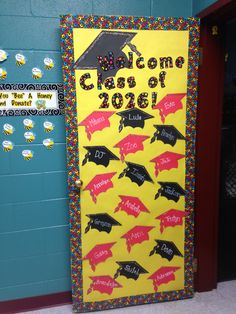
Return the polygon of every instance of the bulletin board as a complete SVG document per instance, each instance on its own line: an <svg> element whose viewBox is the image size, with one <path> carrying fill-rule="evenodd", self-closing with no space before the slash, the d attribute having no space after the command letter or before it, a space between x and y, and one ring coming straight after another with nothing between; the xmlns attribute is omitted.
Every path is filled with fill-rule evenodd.
<svg viewBox="0 0 236 314"><path fill-rule="evenodd" d="M62 40L64 87L66 110L67 148L68 162L68 181L70 202L72 289L74 311L81 312L100 310L156 302L188 298L193 296L193 225L194 203L195 131L197 100L198 35L199 23L198 19L109 16L76 16L66 15L61 17L61 36ZM79 191L75 184L79 178L84 183Z"/></svg>

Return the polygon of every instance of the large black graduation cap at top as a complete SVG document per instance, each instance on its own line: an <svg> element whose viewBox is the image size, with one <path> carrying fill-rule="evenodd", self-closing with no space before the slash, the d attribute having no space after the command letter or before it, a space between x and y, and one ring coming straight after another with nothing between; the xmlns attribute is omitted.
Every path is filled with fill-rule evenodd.
<svg viewBox="0 0 236 314"><path fill-rule="evenodd" d="M95 39L79 58L78 58L74 64L74 69L95 69L100 67L97 58L99 56L105 57L104 56L108 55L108 52L113 52L114 58L115 59L121 56L124 57L126 68L128 64L128 60L126 54L122 50L127 44L132 51L136 52L139 55L141 55L133 44L131 44L131 41L136 34L135 32L110 31L105 31L103 30ZM116 68L106 71L104 71L102 77L104 81L108 77L115 76L119 68L115 67Z"/></svg>

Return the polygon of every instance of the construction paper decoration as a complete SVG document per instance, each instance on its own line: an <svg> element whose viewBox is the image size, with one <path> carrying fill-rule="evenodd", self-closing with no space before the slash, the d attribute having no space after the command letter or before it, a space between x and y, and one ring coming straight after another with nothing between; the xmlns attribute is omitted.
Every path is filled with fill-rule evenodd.
<svg viewBox="0 0 236 314"><path fill-rule="evenodd" d="M14 133L15 129L11 124L5 123L3 126L3 133L6 135L12 135Z"/></svg>
<svg viewBox="0 0 236 314"><path fill-rule="evenodd" d="M106 261L108 259L113 256L112 253L111 249L116 242L111 242L113 243L98 244L94 246L92 250L84 256L83 260L88 260L92 270L94 271L96 270L96 266L101 263Z"/></svg>
<svg viewBox="0 0 236 314"><path fill-rule="evenodd" d="M14 144L10 141L5 140L5 141L2 142L3 151L5 152L9 152L13 150L14 146Z"/></svg>
<svg viewBox="0 0 236 314"><path fill-rule="evenodd" d="M149 211L145 205L143 203L138 197L129 196L119 195L121 201L117 206L114 211L114 212L118 212L120 210L124 211L129 215L133 215L136 219L142 211L143 212L149 213Z"/></svg>
<svg viewBox="0 0 236 314"><path fill-rule="evenodd" d="M156 228L153 226L136 226L120 237L126 239L126 243L128 252L130 252L132 247L137 244L140 244L145 241L149 240L149 237L148 232L149 232L154 228Z"/></svg>
<svg viewBox="0 0 236 314"><path fill-rule="evenodd" d="M8 56L7 52L4 50L0 49L0 62L2 62L6 60L7 60Z"/></svg>
<svg viewBox="0 0 236 314"><path fill-rule="evenodd" d="M35 80L40 79L42 78L43 74L43 72L38 68L36 67L32 69L32 76Z"/></svg>
<svg viewBox="0 0 236 314"><path fill-rule="evenodd" d="M5 80L7 77L7 73L6 69L2 68L0 68L0 80Z"/></svg>
<svg viewBox="0 0 236 314"><path fill-rule="evenodd" d="M23 122L23 124L25 129L28 130L32 129L34 127L34 123L33 120L26 118L28 119L24 119Z"/></svg>
<svg viewBox="0 0 236 314"><path fill-rule="evenodd" d="M26 142L29 143L33 142L35 139L35 134L32 132L25 132L24 135Z"/></svg>
<svg viewBox="0 0 236 314"><path fill-rule="evenodd" d="M174 209L171 209L166 212L156 217L156 219L159 219L160 221L160 231L162 234L165 228L179 226L183 225L183 219L186 215L186 213L182 211Z"/></svg>
<svg viewBox="0 0 236 314"><path fill-rule="evenodd" d="M161 141L165 144L168 144L174 147L178 139L179 140L185 140L185 137L172 125L154 125L154 126L156 129L156 131L151 139L151 143L153 143L155 141Z"/></svg>
<svg viewBox="0 0 236 314"><path fill-rule="evenodd" d="M116 147L120 149L121 161L123 162L126 155L133 153L131 154L133 154L139 151L143 151L144 149L143 142L149 138L149 136L132 134L130 134L124 138L115 145L114 147Z"/></svg>
<svg viewBox="0 0 236 314"><path fill-rule="evenodd" d="M19 53L15 55L16 65L19 66L25 65L27 60L25 56L22 54Z"/></svg>
<svg viewBox="0 0 236 314"><path fill-rule="evenodd" d="M183 257L183 256L179 250L176 246L172 241L162 240L155 240L157 244L156 245L152 250L149 255L151 256L154 254L158 254L162 257L168 259L166 260L171 261L172 260L174 256L178 256Z"/></svg>
<svg viewBox="0 0 236 314"><path fill-rule="evenodd" d="M153 183L153 181L145 167L142 165L137 164L129 162L126 162L127 166L119 176L119 179L125 176L128 177L131 181L135 183L139 186L141 186L145 181Z"/></svg>
<svg viewBox="0 0 236 314"><path fill-rule="evenodd" d="M174 281L175 279L175 272L181 268L179 267L165 266L167 267L161 267L151 275L148 279L154 280L153 281L154 291L157 292L160 285L169 283L170 281Z"/></svg>
<svg viewBox="0 0 236 314"><path fill-rule="evenodd" d="M123 128L129 126L133 128L144 128L145 124L145 120L150 119L155 117L139 109L133 108L134 109L129 109L121 112L115 113L121 117L121 118L119 126L119 132L121 132Z"/></svg>
<svg viewBox="0 0 236 314"><path fill-rule="evenodd" d="M108 166L111 160L119 160L119 158L112 153L107 147L103 146L84 146L84 147L88 152L85 156L82 162L82 166L84 166L89 160L89 162L93 162L97 165L102 165L106 167Z"/></svg>
<svg viewBox="0 0 236 314"><path fill-rule="evenodd" d="M123 276L127 278L128 279L132 279L136 280L138 279L140 274L145 274L149 272L146 270L139 264L135 261L123 261L121 262L116 262L119 266L114 276L114 280L115 279L119 276Z"/></svg>
<svg viewBox="0 0 236 314"><path fill-rule="evenodd" d="M155 164L155 176L158 176L159 172L165 170L170 170L174 168L178 168L178 160L179 160L185 157L185 155L167 151L149 161L156 163Z"/></svg>
<svg viewBox="0 0 236 314"><path fill-rule="evenodd" d="M91 140L91 137L94 132L101 131L105 128L110 127L110 125L109 118L116 112L112 111L94 111L82 121L79 124L79 126L85 126L85 130L87 134L88 139Z"/></svg>
<svg viewBox="0 0 236 314"><path fill-rule="evenodd" d="M93 214L85 215L90 219L87 226L85 230L85 234L86 233L91 229L95 229L99 231L100 232L105 231L103 232L110 233L111 231L113 226L121 226L121 224L112 217L106 213L102 213L100 214Z"/></svg>
<svg viewBox="0 0 236 314"><path fill-rule="evenodd" d="M54 60L50 58L46 57L45 59L44 57L44 62L45 68L46 70L50 70L54 68L55 64L54 66Z"/></svg>
<svg viewBox="0 0 236 314"><path fill-rule="evenodd" d="M46 121L43 123L44 129L44 131L47 133L52 132L54 129L54 124L52 122Z"/></svg>
<svg viewBox="0 0 236 314"><path fill-rule="evenodd" d="M102 81L109 77L114 77L119 69L119 68L114 66L114 58L121 57L123 61L124 66L121 68L127 67L128 61L126 54L121 50L127 45L131 46L130 42L137 33L131 32L102 31L95 39L91 44L87 50L77 59L74 65L74 69L95 69L99 70L98 62L103 70ZM104 55L104 45L108 53L108 56L103 57Z"/></svg>
<svg viewBox="0 0 236 314"><path fill-rule="evenodd" d="M54 145L54 140L52 138L48 138L43 140L43 144L46 148L50 150L51 149L52 149Z"/></svg>
<svg viewBox="0 0 236 314"><path fill-rule="evenodd" d="M155 194L155 199L159 198L159 196L163 196L167 198L168 200L172 200L176 202L178 202L181 196L185 196L185 190L176 182L158 182L161 186L158 191L156 195Z"/></svg>
<svg viewBox="0 0 236 314"><path fill-rule="evenodd" d="M101 293L104 293L110 295L112 294L114 288L122 288L122 285L121 285L110 276L93 276L89 277L92 281L91 285L90 283L90 288L88 289L87 294L89 294L93 291L97 291Z"/></svg>
<svg viewBox="0 0 236 314"><path fill-rule="evenodd" d="M112 178L116 173L117 172L113 172L111 173L107 173L96 175L87 185L84 189L85 191L88 190L90 191L90 194L94 203L96 203L98 195L107 191L108 189L113 188Z"/></svg>
<svg viewBox="0 0 236 314"><path fill-rule="evenodd" d="M179 110L183 109L183 105L181 101L186 95L185 93L181 93L179 94L170 94L166 95L163 99L154 106L153 105L153 109L158 109L160 113L161 120L164 124L165 120L165 119L169 114L174 113Z"/></svg>
<svg viewBox="0 0 236 314"><path fill-rule="evenodd" d="M26 160L31 160L32 159L34 154L33 151L29 150L24 150L22 151L22 155L25 161Z"/></svg>

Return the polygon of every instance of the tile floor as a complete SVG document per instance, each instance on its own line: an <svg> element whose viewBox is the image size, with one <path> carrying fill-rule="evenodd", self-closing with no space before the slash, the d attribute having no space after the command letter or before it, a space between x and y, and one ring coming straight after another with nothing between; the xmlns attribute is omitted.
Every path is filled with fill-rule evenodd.
<svg viewBox="0 0 236 314"><path fill-rule="evenodd" d="M161 314L208 314L212 313L217 314L236 314L236 279L235 281L223 282L218 284L218 289L210 292L200 293L196 293L194 298L188 300L164 303L145 305L139 306L129 307L101 312L95 312L93 313L108 314L152 314L156 313ZM72 313L72 305L66 305L64 306L44 309L36 311L27 312L27 314L68 314Z"/></svg>

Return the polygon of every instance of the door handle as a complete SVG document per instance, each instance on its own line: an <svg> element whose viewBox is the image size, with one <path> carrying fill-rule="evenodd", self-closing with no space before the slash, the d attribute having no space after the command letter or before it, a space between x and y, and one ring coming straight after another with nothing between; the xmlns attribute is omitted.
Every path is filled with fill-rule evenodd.
<svg viewBox="0 0 236 314"><path fill-rule="evenodd" d="M75 186L79 189L81 189L83 184L83 181L79 179L75 181Z"/></svg>

